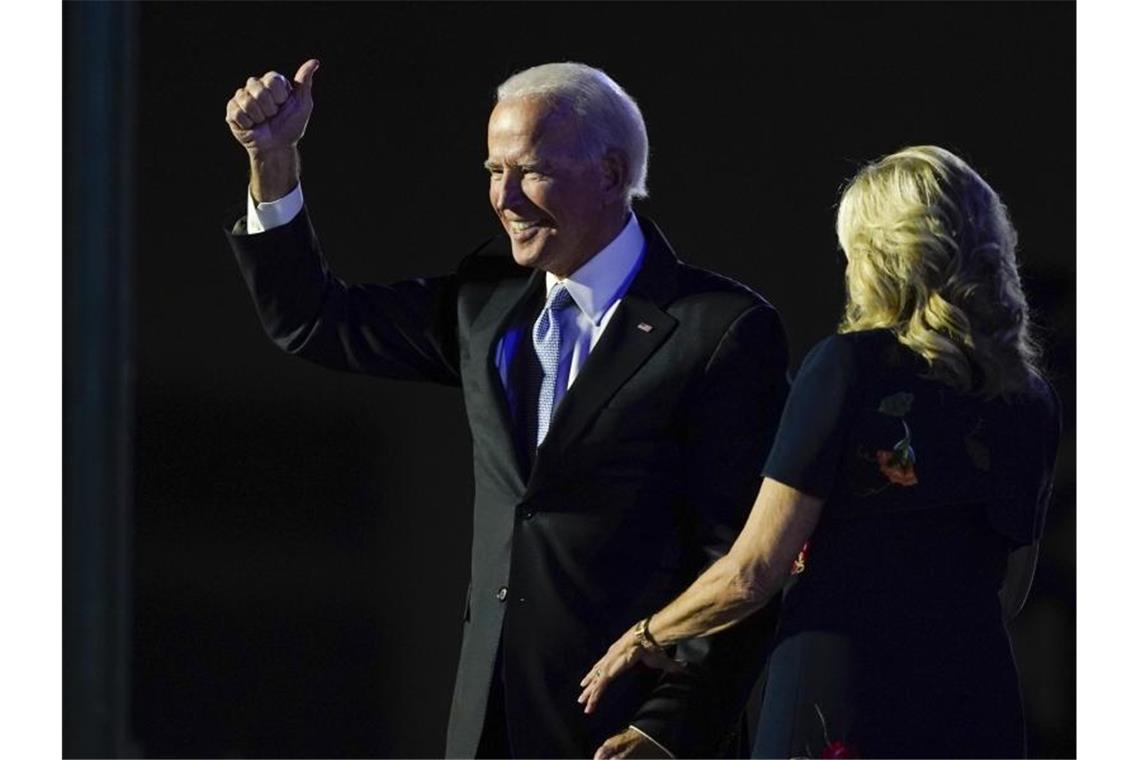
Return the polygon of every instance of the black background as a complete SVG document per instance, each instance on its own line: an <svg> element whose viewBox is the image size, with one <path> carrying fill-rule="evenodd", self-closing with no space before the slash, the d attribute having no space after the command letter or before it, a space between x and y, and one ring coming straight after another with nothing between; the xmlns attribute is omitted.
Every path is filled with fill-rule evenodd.
<svg viewBox="0 0 1140 760"><path fill-rule="evenodd" d="M813 343L833 331L841 310L843 264L832 230L839 189L860 163L908 144L937 143L964 156L1002 195L1020 232L1025 284L1047 347L1048 368L1066 407L1066 430L1036 586L1013 630L1027 710L1031 756L1075 756L1075 5L1070 3L842 4L669 3L149 4L139 7L137 336L132 653L132 732L147 756L439 756L442 752L469 563L471 480L469 436L457 390L332 373L279 353L263 336L222 234L223 212L244 202L246 160L224 124L224 104L246 77L274 69L289 75L310 55L323 61L314 85L315 110L302 149L307 204L337 273L348 280L385 281L446 271L496 227L486 199L485 128L495 86L516 70L550 60L579 60L605 69L639 101L650 132L650 198L637 207L659 223L682 258L749 283L777 306L788 328L794 367Z"/></svg>

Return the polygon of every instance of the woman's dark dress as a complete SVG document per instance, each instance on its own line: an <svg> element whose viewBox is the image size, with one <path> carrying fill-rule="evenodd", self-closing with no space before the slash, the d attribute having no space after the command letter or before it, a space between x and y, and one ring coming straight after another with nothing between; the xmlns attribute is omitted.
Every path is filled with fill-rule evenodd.
<svg viewBox="0 0 1140 760"><path fill-rule="evenodd" d="M885 330L831 336L809 353L793 387L764 475L826 500L802 568L787 591L772 655L754 751L755 757L819 757L829 742L841 742L863 757L1024 757L1024 731L1018 679L998 596L1010 550L1040 538L1059 435L1057 399L1048 384L1035 378L1026 394L1010 402L959 394L938 381L922 378L927 365Z"/></svg>

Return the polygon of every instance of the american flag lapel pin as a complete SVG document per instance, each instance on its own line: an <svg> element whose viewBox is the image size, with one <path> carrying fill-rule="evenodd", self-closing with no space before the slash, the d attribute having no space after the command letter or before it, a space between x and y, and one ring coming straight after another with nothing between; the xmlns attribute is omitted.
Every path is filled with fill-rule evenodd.
<svg viewBox="0 0 1140 760"><path fill-rule="evenodd" d="M653 326L645 322L642 322L637 325L638 329L646 333L650 332L654 329Z"/></svg>

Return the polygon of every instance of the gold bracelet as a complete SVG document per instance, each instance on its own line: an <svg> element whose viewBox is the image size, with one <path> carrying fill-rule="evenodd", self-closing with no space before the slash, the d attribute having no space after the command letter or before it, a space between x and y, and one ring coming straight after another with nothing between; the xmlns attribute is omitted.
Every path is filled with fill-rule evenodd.
<svg viewBox="0 0 1140 760"><path fill-rule="evenodd" d="M664 648L654 639L649 630L650 615L637 623L634 630L636 642L644 649L662 654L665 654Z"/></svg>

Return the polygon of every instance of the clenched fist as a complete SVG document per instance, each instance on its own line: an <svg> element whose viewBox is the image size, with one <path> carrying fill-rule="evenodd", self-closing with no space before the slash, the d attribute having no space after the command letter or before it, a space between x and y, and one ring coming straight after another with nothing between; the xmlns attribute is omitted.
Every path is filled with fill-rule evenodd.
<svg viewBox="0 0 1140 760"><path fill-rule="evenodd" d="M244 87L238 89L226 105L226 121L236 139L250 154L293 149L302 138L313 107L312 92L313 77L320 64L316 59L310 59L300 66L292 82L279 73L271 71L258 78L249 78Z"/></svg>

